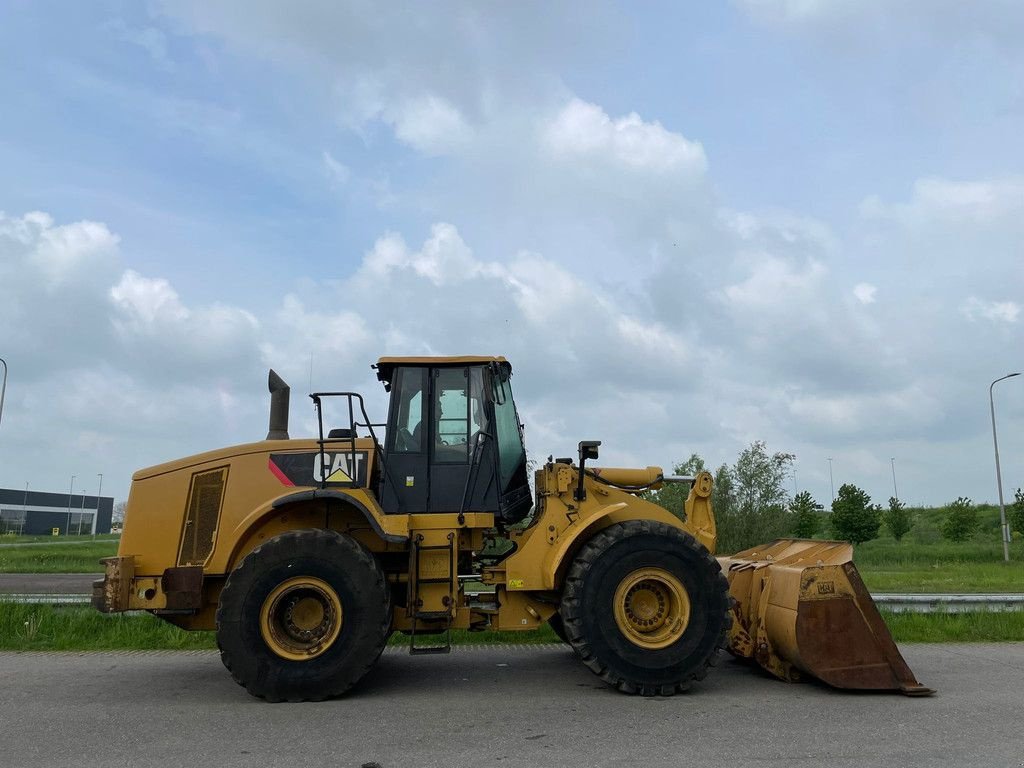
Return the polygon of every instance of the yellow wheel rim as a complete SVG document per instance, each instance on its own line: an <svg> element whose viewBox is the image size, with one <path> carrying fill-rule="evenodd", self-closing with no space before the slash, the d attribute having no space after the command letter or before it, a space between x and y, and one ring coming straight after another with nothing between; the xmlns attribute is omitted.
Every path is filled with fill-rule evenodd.
<svg viewBox="0 0 1024 768"><path fill-rule="evenodd" d="M662 568L641 568L627 575L620 583L615 593L613 607L616 623L624 635L637 646L648 649L661 649L673 644L683 635L688 625L691 607L688 594L680 579Z"/></svg>
<svg viewBox="0 0 1024 768"><path fill-rule="evenodd" d="M342 626L343 614L341 602L335 590L326 582L318 578L306 576L290 578L278 585L264 600L260 615L260 628L264 642L277 655L288 660L303 661L317 657L326 651L338 637Z"/></svg>

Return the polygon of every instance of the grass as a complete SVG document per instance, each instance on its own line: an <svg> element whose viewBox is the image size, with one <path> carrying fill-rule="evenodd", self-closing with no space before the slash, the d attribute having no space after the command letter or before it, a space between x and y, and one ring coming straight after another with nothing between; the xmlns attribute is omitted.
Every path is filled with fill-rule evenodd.
<svg viewBox="0 0 1024 768"><path fill-rule="evenodd" d="M86 606L67 606L63 607L6 603L0 602L0 650L31 651L82 651L171 649L175 650L212 649L216 647L212 632L186 632L151 615L120 614L104 615Z"/></svg>
<svg viewBox="0 0 1024 768"><path fill-rule="evenodd" d="M883 616L895 640L900 643L988 642L1001 642L1005 641L1024 642L1024 611L1013 612L933 614L883 612Z"/></svg>
<svg viewBox="0 0 1024 768"><path fill-rule="evenodd" d="M62 607L0 603L0 651L85 651L165 649L170 650L214 650L217 646L212 632L187 632L147 614L104 615L84 606L66 606ZM1024 612L1006 613L920 614L883 614L895 640L901 643L1024 641ZM492 643L547 643L560 642L549 627L545 626L534 632L478 632L454 631L452 639L454 645L472 645ZM396 632L388 643L393 646L406 646L409 638Z"/></svg>
<svg viewBox="0 0 1024 768"><path fill-rule="evenodd" d="M103 568L98 561L102 558L114 556L117 552L119 537L104 536L94 540L90 537L62 537L55 539L47 537L18 537L15 543L5 538L0 543L0 573L103 573ZM17 546L20 544L32 544L29 546Z"/></svg>

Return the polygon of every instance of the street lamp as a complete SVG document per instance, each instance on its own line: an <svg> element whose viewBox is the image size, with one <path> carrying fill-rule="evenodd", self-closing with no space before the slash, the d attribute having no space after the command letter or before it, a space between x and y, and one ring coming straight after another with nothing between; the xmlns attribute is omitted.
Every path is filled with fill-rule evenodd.
<svg viewBox="0 0 1024 768"><path fill-rule="evenodd" d="M68 502L67 509L67 523L66 528L65 535L70 535L70 531L71 497L73 493L74 482L77 475L72 475L70 482Z"/></svg>
<svg viewBox="0 0 1024 768"><path fill-rule="evenodd" d="M832 466L833 458L829 457L827 460L829 465L831 496L833 504L835 500L835 494L833 477Z"/></svg>
<svg viewBox="0 0 1024 768"><path fill-rule="evenodd" d="M0 364L2 364L4 369L3 376L2 385L0 385L0 419L2 419L3 406L6 387L8 369L6 361L2 358L0 358Z"/></svg>
<svg viewBox="0 0 1024 768"><path fill-rule="evenodd" d="M102 488L103 477L103 473L98 473L98 480L99 478L96 505L96 509L93 521L92 532L93 537L95 538L97 526L98 526L98 517L100 504L100 500Z"/></svg>
<svg viewBox="0 0 1024 768"><path fill-rule="evenodd" d="M989 391L990 395L990 410L991 414L995 461L1000 509L1000 517L1003 545L1004 561L1009 563L1009 551L1010 533L1006 518L1001 475L996 428L993 391L994 385L1000 381L1013 377L1021 375L1019 371L996 379L990 385Z"/></svg>
<svg viewBox="0 0 1024 768"><path fill-rule="evenodd" d="M896 481L895 466L895 458L891 457L890 461L891 461L892 472L894 488L894 497L898 503L898 499L899 501Z"/></svg>

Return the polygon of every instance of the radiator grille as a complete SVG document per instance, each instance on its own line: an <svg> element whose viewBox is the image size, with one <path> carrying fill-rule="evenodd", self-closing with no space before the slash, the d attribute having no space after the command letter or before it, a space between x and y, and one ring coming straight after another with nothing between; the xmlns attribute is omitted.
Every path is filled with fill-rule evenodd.
<svg viewBox="0 0 1024 768"><path fill-rule="evenodd" d="M212 551L229 468L223 467L214 470L193 474L186 517L178 561L178 566L188 566L203 565Z"/></svg>

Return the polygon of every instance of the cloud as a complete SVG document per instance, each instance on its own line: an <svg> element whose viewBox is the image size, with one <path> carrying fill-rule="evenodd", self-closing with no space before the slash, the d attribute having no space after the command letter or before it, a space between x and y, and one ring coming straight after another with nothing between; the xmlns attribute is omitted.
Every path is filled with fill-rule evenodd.
<svg viewBox="0 0 1024 768"><path fill-rule="evenodd" d="M864 305L872 304L876 302L877 286L867 283L858 283L853 289L853 294L857 301Z"/></svg>
<svg viewBox="0 0 1024 768"><path fill-rule="evenodd" d="M407 100L383 112L384 120L392 125L398 139L427 155L443 154L466 144L472 137L472 131L459 110L444 98L431 94L424 94Z"/></svg>
<svg viewBox="0 0 1024 768"><path fill-rule="evenodd" d="M707 162L702 146L666 129L658 122L645 122L636 112L614 120L598 106L574 97L543 129L543 141L551 157L557 161L613 163L622 170L659 174L676 173L686 177L700 177L707 169Z"/></svg>
<svg viewBox="0 0 1024 768"><path fill-rule="evenodd" d="M136 46L144 51L158 68L168 72L174 71L174 64L169 55L168 50L167 37L163 30L153 26L137 28L129 26L123 19L114 19L104 24L104 28L117 40Z"/></svg>
<svg viewBox="0 0 1024 768"><path fill-rule="evenodd" d="M344 186L351 178L351 170L344 164L339 161L329 152L325 150L322 154L323 163L328 176L332 183L338 186Z"/></svg>
<svg viewBox="0 0 1024 768"><path fill-rule="evenodd" d="M935 177L920 179L914 182L911 198L908 202L887 205L877 197L868 197L861 205L861 213L868 218L895 219L907 224L919 224L953 222L979 226L987 226L1010 217L1018 217L1024 209L1024 178L1008 178L977 181L958 181Z"/></svg>
<svg viewBox="0 0 1024 768"><path fill-rule="evenodd" d="M967 4L954 0L734 0L735 4L752 18L763 23L799 29L834 32L844 27L846 33L855 32L868 36L897 33L908 28L923 31L941 41L964 40L974 36L994 41L1009 48L1024 29L1024 8L1012 0L976 0Z"/></svg>
<svg viewBox="0 0 1024 768"><path fill-rule="evenodd" d="M1016 323L1021 311L1021 305L1013 301L984 301L971 295L961 306L960 310L969 320L974 321L982 318L993 322Z"/></svg>

